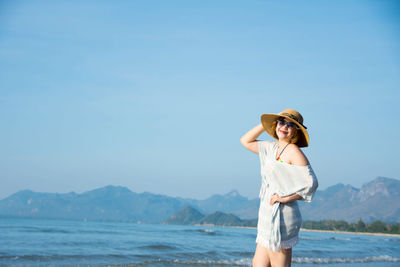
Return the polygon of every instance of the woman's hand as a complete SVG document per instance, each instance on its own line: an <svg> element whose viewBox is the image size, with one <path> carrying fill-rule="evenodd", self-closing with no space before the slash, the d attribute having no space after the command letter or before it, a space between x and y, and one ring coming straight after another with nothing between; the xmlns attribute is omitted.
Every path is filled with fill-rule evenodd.
<svg viewBox="0 0 400 267"><path fill-rule="evenodd" d="M276 202L283 203L287 203L287 197L281 197L277 194L275 194L271 197L270 201L270 205L272 205Z"/></svg>
<svg viewBox="0 0 400 267"><path fill-rule="evenodd" d="M291 202L302 199L303 198L299 195L295 193L293 194L285 197L281 197L277 194L275 194L271 197L270 201L270 205L272 205L276 202L282 203L283 204Z"/></svg>

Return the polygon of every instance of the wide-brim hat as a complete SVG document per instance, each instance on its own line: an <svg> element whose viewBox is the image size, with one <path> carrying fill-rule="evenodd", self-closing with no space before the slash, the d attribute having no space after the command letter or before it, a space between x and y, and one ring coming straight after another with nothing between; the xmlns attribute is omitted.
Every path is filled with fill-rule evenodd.
<svg viewBox="0 0 400 267"><path fill-rule="evenodd" d="M303 118L301 114L295 110L291 109L287 109L277 114L263 114L261 117L261 122L265 131L269 134L274 138L278 140L275 132L276 128L272 126L273 122L280 118L284 118L296 124L298 128L298 134L299 136L297 141L298 142L294 143L300 147L307 147L309 144L309 136L307 131L307 127L303 125Z"/></svg>

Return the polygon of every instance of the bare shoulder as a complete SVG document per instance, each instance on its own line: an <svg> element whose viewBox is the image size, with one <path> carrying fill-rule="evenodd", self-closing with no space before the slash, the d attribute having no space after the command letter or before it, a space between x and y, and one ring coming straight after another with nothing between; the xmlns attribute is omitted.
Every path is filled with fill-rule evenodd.
<svg viewBox="0 0 400 267"><path fill-rule="evenodd" d="M307 158L301 149L295 144L290 144L287 149L289 150L289 163L293 165L305 166L310 164Z"/></svg>

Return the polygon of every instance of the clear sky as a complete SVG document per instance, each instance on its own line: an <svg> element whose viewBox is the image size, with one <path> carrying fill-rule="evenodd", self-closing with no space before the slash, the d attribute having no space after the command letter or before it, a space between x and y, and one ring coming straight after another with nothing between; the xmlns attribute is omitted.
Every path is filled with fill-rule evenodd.
<svg viewBox="0 0 400 267"><path fill-rule="evenodd" d="M257 124L262 113L277 113L290 107L301 112L310 135L310 147L303 149L318 176L321 190L340 182L358 187L378 176L400 178L399 150L400 114L400 5L394 1L180 1L9 1L0 3L0 199L23 189L45 192L82 192L107 185L123 185L135 192L145 191L167 195L202 199L216 193L225 194L233 189L250 198L257 197L261 180L258 156L242 147L239 138ZM272 140L265 132L259 139Z"/></svg>

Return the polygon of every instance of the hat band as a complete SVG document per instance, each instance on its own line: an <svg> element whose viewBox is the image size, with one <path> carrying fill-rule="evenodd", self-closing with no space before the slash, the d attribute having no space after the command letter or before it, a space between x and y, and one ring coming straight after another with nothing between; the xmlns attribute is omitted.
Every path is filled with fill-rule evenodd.
<svg viewBox="0 0 400 267"><path fill-rule="evenodd" d="M307 127L303 125L295 115L288 113L280 113L280 115L286 116L294 120L304 127L306 130L307 128Z"/></svg>

